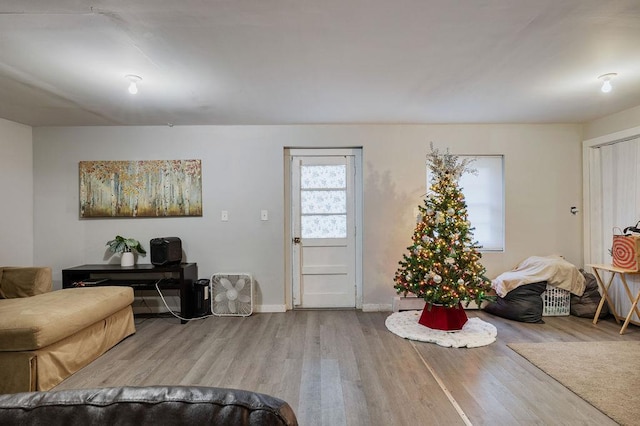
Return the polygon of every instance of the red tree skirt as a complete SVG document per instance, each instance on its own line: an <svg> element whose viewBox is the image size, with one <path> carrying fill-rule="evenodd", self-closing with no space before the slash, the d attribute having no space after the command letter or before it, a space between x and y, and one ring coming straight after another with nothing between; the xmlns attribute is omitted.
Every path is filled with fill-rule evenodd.
<svg viewBox="0 0 640 426"><path fill-rule="evenodd" d="M468 319L464 310L460 305L456 308L433 305L426 304L423 309L422 314L418 322L422 325L432 329L435 329L448 331L461 330Z"/></svg>

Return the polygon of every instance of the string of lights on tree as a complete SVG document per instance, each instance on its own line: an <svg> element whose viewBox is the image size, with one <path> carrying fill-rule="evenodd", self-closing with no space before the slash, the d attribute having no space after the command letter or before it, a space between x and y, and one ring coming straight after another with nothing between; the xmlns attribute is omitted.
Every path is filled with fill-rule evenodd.
<svg viewBox="0 0 640 426"><path fill-rule="evenodd" d="M404 255L396 274L394 287L399 294L406 295L410 293L422 298L430 305L436 304L448 307L457 307L462 303L468 304L473 300L478 306L486 299L491 288L491 281L484 275L486 271L480 262L481 256L478 243L473 240L473 229L468 219L467 207L464 196L458 182L463 173L478 174L475 169L470 168L471 159L460 159L448 151L441 153L431 145L431 151L427 156L427 164L432 174L432 183L425 197L424 204L418 208L420 213L408 253Z"/></svg>

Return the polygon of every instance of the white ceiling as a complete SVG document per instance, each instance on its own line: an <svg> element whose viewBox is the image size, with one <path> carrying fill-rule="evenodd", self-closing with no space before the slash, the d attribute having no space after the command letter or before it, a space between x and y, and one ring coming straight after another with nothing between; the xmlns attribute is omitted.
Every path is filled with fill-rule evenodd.
<svg viewBox="0 0 640 426"><path fill-rule="evenodd" d="M178 0L97 0L91 3L75 0L2 0L0 7L0 117L30 125L136 125L366 123L515 123L582 122L640 105L640 0ZM598 75L617 71L612 93L600 93ZM125 74L137 74L143 78L136 96L128 94Z"/></svg>

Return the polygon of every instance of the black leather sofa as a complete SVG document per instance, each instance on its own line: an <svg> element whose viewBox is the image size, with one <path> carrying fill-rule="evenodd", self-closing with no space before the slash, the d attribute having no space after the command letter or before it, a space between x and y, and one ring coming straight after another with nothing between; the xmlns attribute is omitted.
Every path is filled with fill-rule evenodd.
<svg viewBox="0 0 640 426"><path fill-rule="evenodd" d="M0 395L0 424L4 426L15 425L44 425L48 426L61 425L203 425L281 425L294 426L298 424L295 414L287 402L268 395L242 390L193 386L151 386L149 387L128 387L32 392Z"/></svg>

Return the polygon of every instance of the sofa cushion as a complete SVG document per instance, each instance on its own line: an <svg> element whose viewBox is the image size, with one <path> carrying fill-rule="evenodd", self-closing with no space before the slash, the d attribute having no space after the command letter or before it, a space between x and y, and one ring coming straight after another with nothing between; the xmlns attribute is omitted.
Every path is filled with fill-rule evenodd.
<svg viewBox="0 0 640 426"><path fill-rule="evenodd" d="M5 425L42 424L53 425L84 424L150 425L195 425L199 424L224 425L296 426L298 422L292 409L287 402L272 396L251 391L200 386L150 386L146 387L131 387L69 390L44 392L20 393L0 397L0 417Z"/></svg>
<svg viewBox="0 0 640 426"><path fill-rule="evenodd" d="M40 349L71 335L87 327L96 322L104 319L129 305L133 303L133 290L129 287L106 286L100 287L63 289L26 298L0 300L0 351L23 351Z"/></svg>
<svg viewBox="0 0 640 426"><path fill-rule="evenodd" d="M33 296L39 294L50 292L52 288L52 272L50 267L2 267L0 270L0 298L5 299L27 297Z"/></svg>

